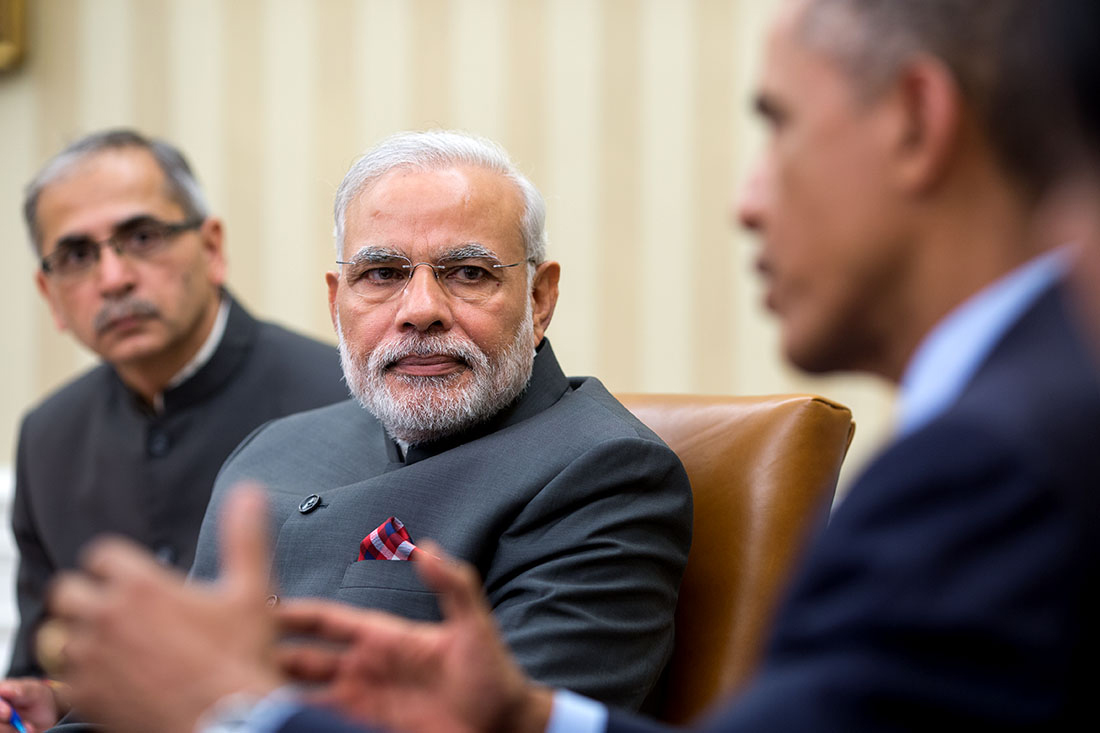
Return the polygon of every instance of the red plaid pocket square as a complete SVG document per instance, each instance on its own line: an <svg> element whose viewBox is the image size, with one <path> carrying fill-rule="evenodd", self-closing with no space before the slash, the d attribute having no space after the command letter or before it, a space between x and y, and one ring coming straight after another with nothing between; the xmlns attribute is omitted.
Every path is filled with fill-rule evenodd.
<svg viewBox="0 0 1100 733"><path fill-rule="evenodd" d="M371 559L404 561L417 559L417 555L421 552L411 540L402 522L395 517L390 517L361 541L358 559L359 561Z"/></svg>

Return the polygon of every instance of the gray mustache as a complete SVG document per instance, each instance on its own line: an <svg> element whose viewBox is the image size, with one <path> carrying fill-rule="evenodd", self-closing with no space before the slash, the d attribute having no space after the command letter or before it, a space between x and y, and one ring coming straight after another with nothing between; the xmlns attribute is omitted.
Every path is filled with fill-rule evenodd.
<svg viewBox="0 0 1100 733"><path fill-rule="evenodd" d="M98 333L108 328L112 322L125 318L134 317L159 317L159 312L155 305L147 301L136 299L129 299L121 301L112 302L103 307L96 315L93 324L94 330Z"/></svg>
<svg viewBox="0 0 1100 733"><path fill-rule="evenodd" d="M401 359L407 356L429 356L437 354L450 356L461 360L468 364L476 364L477 356L465 345L452 339L429 336L424 336L411 340L407 340L381 347L372 356L377 364L383 369L387 369Z"/></svg>

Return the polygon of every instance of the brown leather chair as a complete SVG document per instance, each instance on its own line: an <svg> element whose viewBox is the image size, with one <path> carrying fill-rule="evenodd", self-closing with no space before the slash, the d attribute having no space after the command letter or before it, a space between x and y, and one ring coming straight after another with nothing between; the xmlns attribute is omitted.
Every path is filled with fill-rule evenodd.
<svg viewBox="0 0 1100 733"><path fill-rule="evenodd" d="M676 644L661 688L651 700L648 711L667 723L686 723L718 699L731 694L751 676L767 642L774 613L806 543L825 521L834 493L839 470L855 429L849 408L813 395L781 395L754 397L625 394L616 396L636 415L667 442L682 460L692 484L694 501L694 538L681 587L676 616Z"/></svg>

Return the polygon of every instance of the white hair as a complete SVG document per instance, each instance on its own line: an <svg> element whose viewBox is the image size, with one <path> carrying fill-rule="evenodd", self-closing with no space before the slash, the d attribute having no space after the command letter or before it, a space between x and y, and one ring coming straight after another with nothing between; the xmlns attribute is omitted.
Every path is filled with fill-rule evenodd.
<svg viewBox="0 0 1100 733"><path fill-rule="evenodd" d="M384 139L355 162L345 176L336 194L334 209L334 236L337 255L341 256L343 252L346 210L354 198L395 168L410 168L416 170L440 170L460 165L477 166L499 174L513 182L521 193L524 204L520 228L527 259L536 264L543 262L546 256L545 202L540 192L515 166L504 149L493 141L458 131L433 130L401 132Z"/></svg>

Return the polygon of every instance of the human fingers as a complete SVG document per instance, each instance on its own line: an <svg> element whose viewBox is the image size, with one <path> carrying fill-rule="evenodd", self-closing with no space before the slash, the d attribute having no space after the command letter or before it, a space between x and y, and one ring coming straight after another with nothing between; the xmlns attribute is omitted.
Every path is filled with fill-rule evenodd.
<svg viewBox="0 0 1100 733"><path fill-rule="evenodd" d="M138 579L163 577L182 578L179 574L161 565L147 550L131 540L115 536L105 536L92 541L82 554L81 566L90 577L109 583L117 581L127 582Z"/></svg>
<svg viewBox="0 0 1100 733"><path fill-rule="evenodd" d="M297 681L315 684L328 682L333 679L340 665L341 655L340 651L334 649L302 644L284 644L275 649L274 658L276 666L290 678Z"/></svg>
<svg viewBox="0 0 1100 733"><path fill-rule="evenodd" d="M382 612L356 608L337 603L315 600L292 600L278 607L276 614L280 630L284 633L311 637L334 642L346 643L354 640L364 632L403 629L412 624L406 620L391 616Z"/></svg>
<svg viewBox="0 0 1100 733"><path fill-rule="evenodd" d="M429 540L420 544L426 553L416 561L417 569L422 581L437 594L440 607L445 619L458 620L475 614L488 616L489 608L484 596L480 580L476 571L471 565L451 557L435 542Z"/></svg>
<svg viewBox="0 0 1100 733"><path fill-rule="evenodd" d="M0 721L7 720L13 707L22 703L24 695L21 683L17 680L5 680L0 682Z"/></svg>
<svg viewBox="0 0 1100 733"><path fill-rule="evenodd" d="M288 662L301 665L301 674L327 675L331 673L329 664L343 672L354 666L357 674L372 674L379 670L394 671L393 659L404 660L397 667L412 666L433 649L440 630L439 625L414 622L382 612L365 610L322 601L297 601L280 609L283 631L293 634L293 638L281 644Z"/></svg>
<svg viewBox="0 0 1100 733"><path fill-rule="evenodd" d="M92 611L100 606L102 593L99 582L84 574L73 572L61 572L51 585L47 595L47 608L52 616L70 622L76 622L87 618Z"/></svg>
<svg viewBox="0 0 1100 733"><path fill-rule="evenodd" d="M220 540L223 565L222 583L247 597L262 597L266 594L269 580L270 562L268 531L267 499L264 491L258 484L242 483L233 488L223 507L220 522Z"/></svg>
<svg viewBox="0 0 1100 733"><path fill-rule="evenodd" d="M32 702L37 694L41 694L41 688L45 687L45 683L36 678L13 678L0 681L0 720L4 720L12 707L17 707Z"/></svg>
<svg viewBox="0 0 1100 733"><path fill-rule="evenodd" d="M39 678L16 678L0 682L0 720L7 720L11 709L15 709L22 718L28 729L34 728L41 730L55 722L60 703L52 685L57 683L49 683Z"/></svg>

